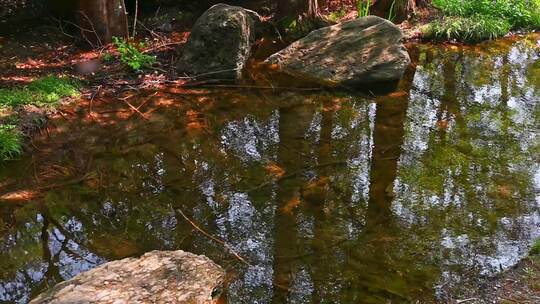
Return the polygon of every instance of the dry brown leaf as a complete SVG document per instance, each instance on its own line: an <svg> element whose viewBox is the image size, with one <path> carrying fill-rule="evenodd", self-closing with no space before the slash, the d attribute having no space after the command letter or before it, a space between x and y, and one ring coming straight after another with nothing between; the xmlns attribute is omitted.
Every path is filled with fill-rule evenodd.
<svg viewBox="0 0 540 304"><path fill-rule="evenodd" d="M281 167L275 163L272 162L267 164L264 167L267 172L275 178L282 178L286 171Z"/></svg>

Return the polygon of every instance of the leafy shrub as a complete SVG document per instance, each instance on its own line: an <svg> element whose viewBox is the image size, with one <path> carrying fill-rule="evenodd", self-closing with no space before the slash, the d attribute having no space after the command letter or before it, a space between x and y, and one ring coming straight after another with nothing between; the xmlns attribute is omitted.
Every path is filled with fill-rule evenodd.
<svg viewBox="0 0 540 304"><path fill-rule="evenodd" d="M120 55L120 60L125 64L129 66L132 70L136 71L140 71L142 68L151 66L155 61L156 57L142 53L141 51L145 46L143 42L139 42L138 44L134 42L118 38L119 37L113 37L113 42L117 48Z"/></svg>
<svg viewBox="0 0 540 304"><path fill-rule="evenodd" d="M476 19L463 17L446 17L441 21L435 21L430 24L425 32L426 37L438 39L453 39L470 42L476 42L484 40L494 39L503 36L509 32L511 28L511 26L509 22L503 19L495 19L479 16L475 18Z"/></svg>
<svg viewBox="0 0 540 304"><path fill-rule="evenodd" d="M505 19L511 24L513 28L524 27L534 27L538 28L540 24L535 21L540 15L540 0L433 0L433 4L438 8L447 16L475 17L479 15Z"/></svg>
<svg viewBox="0 0 540 304"><path fill-rule="evenodd" d="M433 5L441 10L445 16L442 21L437 21L430 24L431 29L431 34L436 38L455 39L465 41L477 41L496 38L502 36L513 29L524 28L536 29L540 28L540 0L433 0Z"/></svg>
<svg viewBox="0 0 540 304"><path fill-rule="evenodd" d="M22 136L20 132L16 130L14 125L0 125L0 160L7 160L12 159L20 155L22 152L21 140Z"/></svg>

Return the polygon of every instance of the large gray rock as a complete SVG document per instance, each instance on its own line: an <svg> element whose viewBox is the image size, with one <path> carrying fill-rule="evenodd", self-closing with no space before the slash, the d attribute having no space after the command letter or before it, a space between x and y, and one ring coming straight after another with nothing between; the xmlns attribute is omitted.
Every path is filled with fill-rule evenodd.
<svg viewBox="0 0 540 304"><path fill-rule="evenodd" d="M155 251L147 253L140 258L130 258L106 263L89 271L82 273L67 281L60 283L30 302L31 304L52 303L64 304L103 303L111 304L152 303L195 303L200 304L215 303L222 287L224 272L221 268L206 257L180 251Z"/></svg>
<svg viewBox="0 0 540 304"><path fill-rule="evenodd" d="M231 6L224 4L216 4L209 9L197 20L185 45L178 66L178 70L191 76L200 76L197 78L230 79L239 79L246 62L251 52L251 47L254 42L256 34L256 29L261 23L260 16L255 12L236 6Z"/></svg>
<svg viewBox="0 0 540 304"><path fill-rule="evenodd" d="M283 50L269 57L265 62L277 65L278 70L302 79L313 81L329 86L350 85L399 80L410 63L410 59L407 51L401 41L403 37L401 30L389 21L375 16L366 17L315 30L305 37L293 43Z"/></svg>

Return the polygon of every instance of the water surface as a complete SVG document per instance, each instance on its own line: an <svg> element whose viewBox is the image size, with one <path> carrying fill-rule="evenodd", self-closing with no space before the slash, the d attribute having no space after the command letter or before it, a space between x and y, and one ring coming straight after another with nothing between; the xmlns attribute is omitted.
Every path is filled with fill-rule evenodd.
<svg viewBox="0 0 540 304"><path fill-rule="evenodd" d="M488 43L470 47L420 45L409 48L415 66L405 76L395 93L371 98L343 93L272 90L186 90L167 88L142 93L128 100L141 107L146 120L114 98L96 100L52 121L32 142L35 149L21 160L0 165L0 302L24 302L50 286L107 261L139 255L151 250L184 250L207 255L228 270L230 277L226 299L231 303L394 303L448 301L456 287L474 286L479 278L490 276L512 266L526 254L533 239L540 235L540 103L540 35ZM179 209L210 233L222 239L251 264L246 267L220 245L202 236L181 216Z"/></svg>

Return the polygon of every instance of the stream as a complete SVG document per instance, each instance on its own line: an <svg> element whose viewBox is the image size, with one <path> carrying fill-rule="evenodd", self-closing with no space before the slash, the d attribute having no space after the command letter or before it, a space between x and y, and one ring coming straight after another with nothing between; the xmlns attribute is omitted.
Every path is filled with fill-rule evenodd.
<svg viewBox="0 0 540 304"><path fill-rule="evenodd" d="M32 141L33 149L20 160L0 163L0 303L25 303L45 289L105 262L141 254L153 250L184 250L208 256L228 271L226 299L229 303L396 303L450 301L455 290L475 290L480 280L510 268L526 255L532 243L540 234L540 33L470 46L419 44L408 47L414 64L392 94L370 98L342 92L248 89L185 89L172 87L142 92L131 101L141 106L141 114L132 112L117 98L93 100L95 115L88 115L88 106L75 107L66 117L56 117ZM180 211L209 233L230 245L249 265L243 264L221 244L203 236L186 221Z"/></svg>

